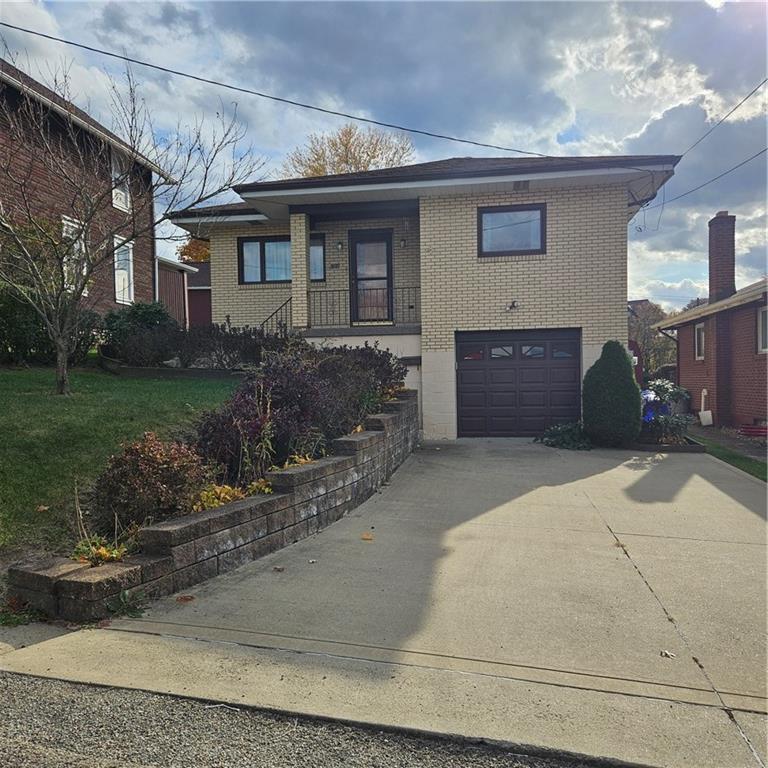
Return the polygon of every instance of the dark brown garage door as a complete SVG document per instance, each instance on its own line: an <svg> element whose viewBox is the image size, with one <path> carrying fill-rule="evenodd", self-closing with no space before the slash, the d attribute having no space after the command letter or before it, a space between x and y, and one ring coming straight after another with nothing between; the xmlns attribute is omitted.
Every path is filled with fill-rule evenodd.
<svg viewBox="0 0 768 768"><path fill-rule="evenodd" d="M580 331L576 329L456 333L458 421L458 436L534 436L542 433L546 427L556 423L576 421L580 415Z"/></svg>

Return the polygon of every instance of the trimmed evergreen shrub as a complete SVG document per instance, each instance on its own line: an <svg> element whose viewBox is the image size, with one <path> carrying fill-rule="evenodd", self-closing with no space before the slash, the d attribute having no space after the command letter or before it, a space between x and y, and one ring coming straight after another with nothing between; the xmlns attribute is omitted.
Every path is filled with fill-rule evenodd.
<svg viewBox="0 0 768 768"><path fill-rule="evenodd" d="M600 359L586 372L583 383L583 428L588 437L597 445L613 447L630 443L637 439L641 428L642 401L639 387L635 379L631 361L624 346L619 341L609 341L604 344Z"/></svg>
<svg viewBox="0 0 768 768"><path fill-rule="evenodd" d="M131 351L149 341L149 337L153 337L152 347L163 349L154 356L159 357L169 352L173 345L171 339L173 333L178 330L178 325L161 302L142 303L138 302L131 305L110 311L104 319L105 342L103 348L106 355L122 360L131 355ZM137 337L141 337L137 345Z"/></svg>

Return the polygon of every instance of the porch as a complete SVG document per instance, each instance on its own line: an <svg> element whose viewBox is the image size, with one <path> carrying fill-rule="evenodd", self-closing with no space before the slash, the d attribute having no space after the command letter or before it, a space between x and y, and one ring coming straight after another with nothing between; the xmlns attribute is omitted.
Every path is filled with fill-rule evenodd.
<svg viewBox="0 0 768 768"><path fill-rule="evenodd" d="M262 327L269 332L299 331L308 335L337 336L368 334L420 334L421 312L419 222L417 200L372 206L313 206L300 212L290 211L290 295L263 320Z"/></svg>

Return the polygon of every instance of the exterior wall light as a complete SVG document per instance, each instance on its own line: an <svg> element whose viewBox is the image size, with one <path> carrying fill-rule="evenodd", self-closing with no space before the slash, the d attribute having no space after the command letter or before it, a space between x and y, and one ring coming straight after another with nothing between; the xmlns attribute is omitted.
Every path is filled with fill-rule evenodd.
<svg viewBox="0 0 768 768"><path fill-rule="evenodd" d="M343 243L340 239L336 244L337 251L340 253L343 249Z"/></svg>

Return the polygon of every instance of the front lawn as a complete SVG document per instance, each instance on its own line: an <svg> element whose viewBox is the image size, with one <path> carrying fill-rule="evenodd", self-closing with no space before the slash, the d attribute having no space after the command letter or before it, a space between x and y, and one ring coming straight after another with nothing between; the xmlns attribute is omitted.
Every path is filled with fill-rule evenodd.
<svg viewBox="0 0 768 768"><path fill-rule="evenodd" d="M765 482L768 481L768 465L766 462L737 451L718 442L709 438L702 437L698 432L694 435L694 439L704 444L709 454Z"/></svg>
<svg viewBox="0 0 768 768"><path fill-rule="evenodd" d="M173 379L124 379L100 371L78 370L72 373L72 395L64 398L53 393L53 373L50 369L0 370L0 403L3 407L0 422L0 551L21 548L57 549L69 543L68 525L73 509L74 484L84 485L102 470L108 456L116 451L121 442L133 439L150 429L163 437L172 436L206 410L218 406L231 392L239 380Z"/></svg>

